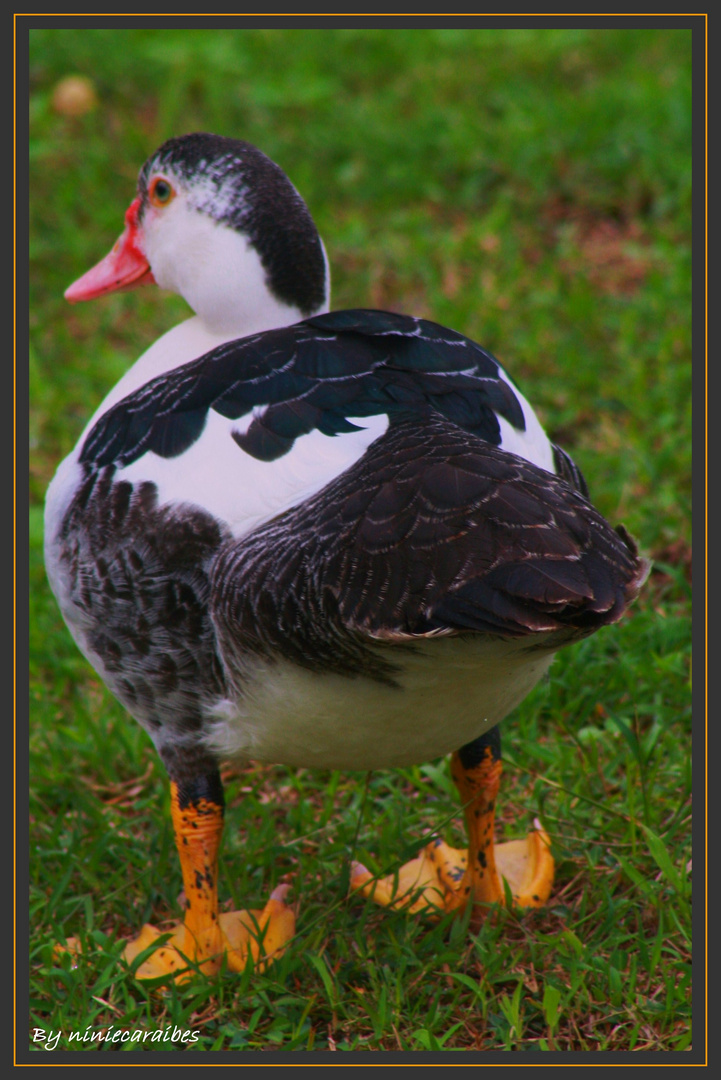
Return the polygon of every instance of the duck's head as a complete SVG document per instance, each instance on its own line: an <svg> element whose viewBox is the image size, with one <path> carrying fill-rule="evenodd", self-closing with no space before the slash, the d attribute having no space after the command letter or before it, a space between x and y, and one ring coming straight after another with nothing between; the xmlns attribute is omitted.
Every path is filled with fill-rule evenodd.
<svg viewBox="0 0 721 1080"><path fill-rule="evenodd" d="M108 255L66 290L66 299L75 302L153 282L182 296L210 331L220 334L241 333L286 325L328 309L329 273L324 248L308 208L283 171L255 147L243 141L202 133L170 139L151 156L140 171L137 192L125 215L125 228Z"/></svg>

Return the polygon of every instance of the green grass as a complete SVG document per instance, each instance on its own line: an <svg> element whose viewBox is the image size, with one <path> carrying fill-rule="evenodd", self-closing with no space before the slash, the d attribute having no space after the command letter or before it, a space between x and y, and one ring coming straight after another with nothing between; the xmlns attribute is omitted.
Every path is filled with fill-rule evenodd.
<svg viewBox="0 0 721 1080"><path fill-rule="evenodd" d="M199 1036L187 1053L203 1050L686 1050L690 1041L690 32L647 30L238 30L36 30L31 36L31 1013L28 1026L64 1031L58 1049L69 1049L69 1031L191 1029ZM147 738L112 699L72 644L47 588L42 563L42 501L47 484L102 396L143 348L184 313L183 302L150 290L69 308L62 289L104 254L118 234L140 164L164 138L197 128L247 138L280 162L309 202L331 254L335 306L380 306L426 315L471 335L498 355L587 476L595 503L613 521L623 521L657 563L648 586L626 621L559 655L548 680L504 723L505 774L498 829L516 836L539 815L553 838L558 877L549 907L527 916L501 911L474 937L462 921L427 924L347 897L348 863L355 856L376 871L392 870L430 833L463 843L459 807L444 762L366 776L260 767L226 774L228 806L220 891L233 906L256 906L283 874L291 874L301 910L296 940L270 972L221 977L151 992L135 982L118 957L124 941L145 921L179 913L180 870L174 853L164 772ZM93 79L99 106L80 118L57 114L51 100L58 79L77 72ZM85 942L77 969L53 957L53 945L72 934ZM146 1052L180 1052L180 1045L147 1039Z"/></svg>

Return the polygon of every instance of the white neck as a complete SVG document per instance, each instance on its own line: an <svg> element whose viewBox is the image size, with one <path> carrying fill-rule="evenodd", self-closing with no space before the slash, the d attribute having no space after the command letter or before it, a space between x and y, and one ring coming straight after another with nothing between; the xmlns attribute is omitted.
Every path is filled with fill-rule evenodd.
<svg viewBox="0 0 721 1080"><path fill-rule="evenodd" d="M179 197L160 215L149 213L144 224L144 240L145 252L158 285L182 296L197 315L209 333L220 336L225 340L294 323L304 317L298 309L279 300L271 293L266 283L267 275L257 252L240 233L191 207L185 198Z"/></svg>

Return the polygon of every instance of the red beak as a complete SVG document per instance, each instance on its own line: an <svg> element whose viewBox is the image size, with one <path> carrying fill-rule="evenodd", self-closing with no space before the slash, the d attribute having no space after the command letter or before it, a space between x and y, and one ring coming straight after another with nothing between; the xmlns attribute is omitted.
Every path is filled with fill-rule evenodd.
<svg viewBox="0 0 721 1080"><path fill-rule="evenodd" d="M108 255L71 285L64 294L66 299L72 303L92 299L111 292L127 290L155 282L150 266L138 243L139 226L138 217L140 197L132 202L125 215L126 227Z"/></svg>

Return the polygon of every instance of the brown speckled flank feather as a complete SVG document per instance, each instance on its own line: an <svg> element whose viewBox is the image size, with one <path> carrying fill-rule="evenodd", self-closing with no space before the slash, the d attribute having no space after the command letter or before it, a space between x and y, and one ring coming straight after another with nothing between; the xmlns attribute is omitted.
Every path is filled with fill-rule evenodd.
<svg viewBox="0 0 721 1080"><path fill-rule="evenodd" d="M113 481L113 468L109 467L90 475L78 491L62 526L61 561L70 598L83 627L85 649L117 698L157 741L166 768L179 779L182 774L175 762L189 754L200 768L206 756L199 748L206 708L224 692L225 682L209 612L209 568L227 532L203 510L186 506L158 507L155 485Z"/></svg>

